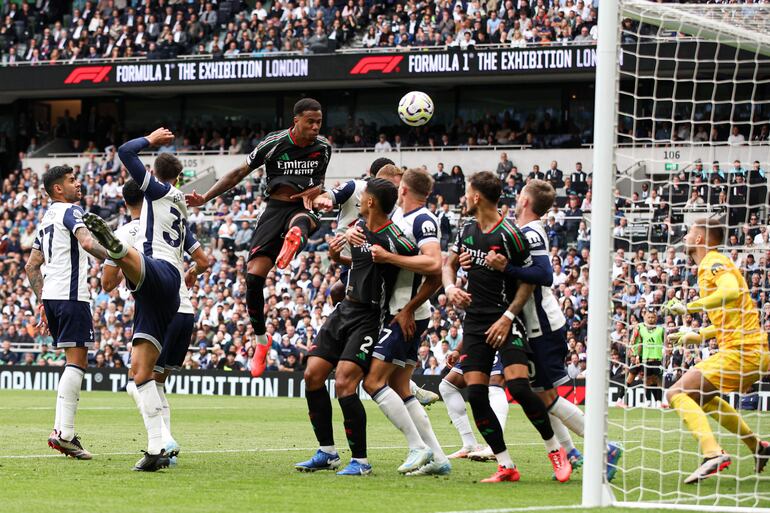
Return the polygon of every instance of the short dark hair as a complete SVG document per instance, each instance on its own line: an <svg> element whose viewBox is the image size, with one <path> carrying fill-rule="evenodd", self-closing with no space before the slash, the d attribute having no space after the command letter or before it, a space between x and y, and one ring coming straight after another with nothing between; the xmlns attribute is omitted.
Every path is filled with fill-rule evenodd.
<svg viewBox="0 0 770 513"><path fill-rule="evenodd" d="M154 164L155 175L160 180L164 182L169 182L177 179L182 170L183 166L177 157L169 153L161 153L156 158Z"/></svg>
<svg viewBox="0 0 770 513"><path fill-rule="evenodd" d="M419 168L411 168L406 171L402 177L402 181L409 189L411 191L418 195L426 198L432 192L434 180L427 171Z"/></svg>
<svg viewBox="0 0 770 513"><path fill-rule="evenodd" d="M137 207L141 205L144 198L144 196L137 182L132 179L130 179L125 182L122 191L124 202L130 207Z"/></svg>
<svg viewBox="0 0 770 513"><path fill-rule="evenodd" d="M502 189L502 183L492 172L486 171L481 171L471 176L469 183L471 187L482 195L486 199L492 203L497 204L501 195Z"/></svg>
<svg viewBox="0 0 770 513"><path fill-rule="evenodd" d="M378 171L386 165L396 165L391 159L384 157L380 157L373 161L369 169L369 175L375 177Z"/></svg>
<svg viewBox="0 0 770 513"><path fill-rule="evenodd" d="M725 234L724 221L718 218L699 218L693 223L693 227L696 227L700 229L704 232L707 245L712 248L721 245L725 239Z"/></svg>
<svg viewBox="0 0 770 513"><path fill-rule="evenodd" d="M55 166L48 169L44 174L42 179L46 192L50 197L53 193L53 186L62 182L66 175L73 173L73 169L65 165L60 166Z"/></svg>
<svg viewBox="0 0 770 513"><path fill-rule="evenodd" d="M322 111L322 107L320 103L316 100L311 98L303 98L295 103L293 110L293 114L296 116L300 115L307 111Z"/></svg>
<svg viewBox="0 0 770 513"><path fill-rule="evenodd" d="M389 181L381 178L372 178L367 183L366 192L375 198L382 211L387 214L392 211L397 201L398 193L397 187Z"/></svg>

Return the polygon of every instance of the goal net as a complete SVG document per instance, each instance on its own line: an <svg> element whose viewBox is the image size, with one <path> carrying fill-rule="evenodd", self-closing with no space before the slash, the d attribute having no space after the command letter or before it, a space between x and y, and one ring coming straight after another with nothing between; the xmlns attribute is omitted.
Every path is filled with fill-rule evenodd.
<svg viewBox="0 0 770 513"><path fill-rule="evenodd" d="M625 0L612 7L614 19L600 18L600 23L614 23L615 34L608 32L615 56L610 78L600 59L604 42L600 31L594 184L603 187L601 176L615 176L602 191L594 190L591 286L609 282L608 317L591 313L589 331L589 426L598 414L606 417L606 441L616 441L624 450L615 479L603 485L604 499L599 503L588 500L584 483L584 505L613 504L644 508L770 511L770 467L757 474L753 435L732 433L729 428L739 426L736 412L708 407L709 399L699 400L720 448L731 457L731 466L711 477L691 484L684 483L707 456L666 395L687 370L718 353L722 344L713 338L676 344L672 332L699 332L711 324L706 313L665 316L661 307L674 297L686 304L700 297L697 266L685 251L683 236L697 219L718 221L725 233L718 250L733 261L744 277L764 331L770 321L770 239L767 183L770 176L770 4L665 4L634 0ZM722 395L759 439L770 440L770 379L766 376L742 392ZM713 384L721 388L731 380L726 369ZM603 407L590 404L603 383ZM608 358L595 367L603 377L590 376L593 359ZM605 201L609 222L596 224ZM603 144L611 144L611 158L602 160ZM750 317L749 311L729 314Z"/></svg>

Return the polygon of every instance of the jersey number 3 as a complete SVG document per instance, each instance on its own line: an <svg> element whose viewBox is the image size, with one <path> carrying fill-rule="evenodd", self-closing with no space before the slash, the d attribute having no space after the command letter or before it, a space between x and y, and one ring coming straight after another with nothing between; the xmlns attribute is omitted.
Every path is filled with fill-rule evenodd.
<svg viewBox="0 0 770 513"><path fill-rule="evenodd" d="M184 238L183 227L181 214L175 207L170 207L170 212L175 218L171 225L171 229L174 233L173 234L165 231L163 233L164 241L172 247L177 248L180 246Z"/></svg>

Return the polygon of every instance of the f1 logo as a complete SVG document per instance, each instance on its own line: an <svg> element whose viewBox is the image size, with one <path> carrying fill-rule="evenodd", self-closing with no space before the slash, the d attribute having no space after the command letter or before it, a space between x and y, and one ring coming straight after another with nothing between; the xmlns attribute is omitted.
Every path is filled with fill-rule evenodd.
<svg viewBox="0 0 770 513"><path fill-rule="evenodd" d="M351 70L349 74L352 75L367 74L372 71L380 71L384 74L393 72L403 59L403 56L371 56L361 58Z"/></svg>
<svg viewBox="0 0 770 513"><path fill-rule="evenodd" d="M108 75L112 68L112 66L82 66L74 69L63 82L66 84L78 84L85 81L89 81L96 84L110 80L109 79Z"/></svg>

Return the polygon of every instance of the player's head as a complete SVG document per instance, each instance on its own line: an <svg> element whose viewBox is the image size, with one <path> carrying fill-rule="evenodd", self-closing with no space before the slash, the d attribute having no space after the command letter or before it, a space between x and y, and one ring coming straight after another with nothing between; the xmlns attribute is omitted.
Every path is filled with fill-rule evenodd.
<svg viewBox="0 0 770 513"><path fill-rule="evenodd" d="M373 178L367 182L366 188L362 194L360 212L362 216L366 216L371 212L375 212L387 215L392 211L396 203L398 195L398 191L395 185L389 181L381 178Z"/></svg>
<svg viewBox="0 0 770 513"><path fill-rule="evenodd" d="M404 172L402 169L392 164L386 164L377 171L375 176L389 181L397 187L400 185Z"/></svg>
<svg viewBox="0 0 770 513"><path fill-rule="evenodd" d="M385 157L381 157L374 160L370 166L369 171L369 176L372 177L378 176L378 172L387 165L396 165L391 159Z"/></svg>
<svg viewBox="0 0 770 513"><path fill-rule="evenodd" d="M723 243L725 231L722 223L718 219L712 218L700 218L693 223L685 236L684 240L686 253L691 256L696 253L699 249L708 251L717 247Z"/></svg>
<svg viewBox="0 0 770 513"><path fill-rule="evenodd" d="M321 105L317 100L310 98L304 98L295 103L293 110L294 117L293 119L295 135L307 141L313 141L319 134L322 122L322 109Z"/></svg>
<svg viewBox="0 0 770 513"><path fill-rule="evenodd" d="M125 183L122 190L123 199L128 208L141 208L144 197L142 192L137 182L132 179L128 179Z"/></svg>
<svg viewBox="0 0 770 513"><path fill-rule="evenodd" d="M467 211L469 215L475 215L480 207L491 207L496 208L502 191L502 183L492 172L486 171L482 171L472 175L468 182L468 186L466 190Z"/></svg>
<svg viewBox="0 0 770 513"><path fill-rule="evenodd" d="M517 218L521 217L522 213L530 211L539 217L543 217L551 208L554 202L556 193L552 185L544 180L534 179L529 182L522 190L517 199L515 207L515 214Z"/></svg>
<svg viewBox="0 0 770 513"><path fill-rule="evenodd" d="M154 162L154 169L155 177L162 182L166 183L175 184L183 168L182 164L177 157L169 153L161 153L156 158Z"/></svg>
<svg viewBox="0 0 770 513"><path fill-rule="evenodd" d="M43 176L43 183L46 191L50 198L56 201L60 201L70 203L79 202L82 196L81 191L81 184L75 175L72 168L68 166L55 166L48 169Z"/></svg>
<svg viewBox="0 0 770 513"><path fill-rule="evenodd" d="M654 308L650 307L646 311L644 315L644 319L645 323L649 326L653 326L657 324L658 315Z"/></svg>
<svg viewBox="0 0 770 513"><path fill-rule="evenodd" d="M399 189L399 197L403 199L404 197L409 196L413 199L422 203L426 202L433 189L434 180L426 170L421 168L411 168L404 172Z"/></svg>

